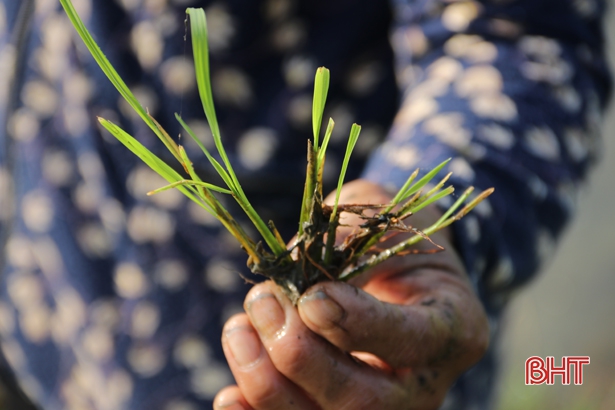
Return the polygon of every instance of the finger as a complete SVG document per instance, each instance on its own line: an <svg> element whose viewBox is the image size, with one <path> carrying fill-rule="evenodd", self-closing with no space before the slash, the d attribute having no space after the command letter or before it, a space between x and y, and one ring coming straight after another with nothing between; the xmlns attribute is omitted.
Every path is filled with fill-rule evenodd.
<svg viewBox="0 0 615 410"><path fill-rule="evenodd" d="M223 332L222 342L225 355L239 388L243 399L235 402L241 405L245 403L256 410L299 409L311 410L316 409L312 402L302 391L279 372L272 363L249 320L247 315L239 314L232 317L225 325Z"/></svg>
<svg viewBox="0 0 615 410"><path fill-rule="evenodd" d="M228 386L219 392L216 396L214 402L214 410L253 410L253 409L246 400L243 396L239 387L237 386Z"/></svg>
<svg viewBox="0 0 615 410"><path fill-rule="evenodd" d="M348 182L344 185L340 194L339 204L350 204L354 203L363 204L388 204L393 197L379 185L366 180L359 179ZM341 242L347 236L352 232L356 230L359 225L365 222L361 217L352 213L342 212L340 216L340 225L336 231L337 237L337 242ZM335 197L335 190L323 200L329 205L332 205ZM364 215L372 215L378 213L381 209L368 209L364 211Z"/></svg>
<svg viewBox="0 0 615 410"><path fill-rule="evenodd" d="M278 371L304 390L322 409L368 409L385 408L392 403L402 403L408 393L395 378L382 371L359 361L346 352L340 350L309 330L299 316L297 310L272 282L267 282L253 288L246 299L246 310L259 335L272 362Z"/></svg>
<svg viewBox="0 0 615 410"><path fill-rule="evenodd" d="M357 288L347 284L337 282L319 284L309 289L299 301L299 313L306 326L342 350L368 352L377 356L396 369L423 365L437 361L442 354L451 354L458 331L455 320L456 316L453 305L443 301L440 306L435 306L438 302L433 298L428 301L429 306L418 305L401 305L384 302Z"/></svg>

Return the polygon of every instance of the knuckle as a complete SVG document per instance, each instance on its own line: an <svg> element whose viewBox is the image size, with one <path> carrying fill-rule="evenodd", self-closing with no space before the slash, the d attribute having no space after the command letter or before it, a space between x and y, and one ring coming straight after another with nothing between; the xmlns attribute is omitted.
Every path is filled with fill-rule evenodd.
<svg viewBox="0 0 615 410"><path fill-rule="evenodd" d="M277 349L270 353L272 356L272 360L278 370L288 377L292 378L297 375L304 373L310 362L315 356L313 349L306 343L302 341L306 339L302 336L295 336L294 340L290 340L285 343L281 343Z"/></svg>
<svg viewBox="0 0 615 410"><path fill-rule="evenodd" d="M247 391L243 391L246 398L251 405L256 408L269 408L273 406L277 403L281 387L276 381L271 378L266 377L262 377L252 382L252 388Z"/></svg>

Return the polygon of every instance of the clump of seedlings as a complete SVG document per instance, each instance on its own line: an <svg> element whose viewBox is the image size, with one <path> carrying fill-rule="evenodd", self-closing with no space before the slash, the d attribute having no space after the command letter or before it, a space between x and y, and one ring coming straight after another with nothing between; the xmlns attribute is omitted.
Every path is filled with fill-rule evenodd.
<svg viewBox="0 0 615 410"><path fill-rule="evenodd" d="M265 223L253 208L245 194L229 160L223 145L214 107L210 77L205 13L202 9L188 8L198 90L218 155L214 156L177 113L178 122L201 149L226 186L222 187L203 181L196 173L185 149L172 138L136 99L97 45L77 14L70 0L60 0L69 18L97 63L127 102L160 139L183 168L184 175L180 174L118 126L103 118L98 118L102 126L158 174L167 180L170 184L148 193L153 194L172 188L177 189L212 215L235 237L248 256L247 264L252 272L263 275L275 281L295 304L306 289L321 281L346 281L394 256L412 253L411 246L422 240L429 240L434 246L434 251L444 250L429 239L430 235L460 219L494 190L486 190L461 207L472 192L472 188L467 189L436 222L421 231L407 224L406 219L453 192L453 187L444 187L450 173L434 185L430 183L448 161L442 163L418 180L418 170L412 173L389 204L339 204L340 194L349 160L362 128L354 123L351 128L333 205L323 203L323 169L334 122L331 118L321 141L320 134L323 115L329 84L329 70L323 67L317 69L315 78L313 108L313 141L308 141L307 173L297 235L288 246L275 227L273 222ZM228 195L234 198L254 225L262 239L257 241L249 237L236 220L221 204L218 195ZM340 243L336 243L336 233L342 213L358 214L365 222ZM391 232L405 232L412 235L407 239L383 250L384 235Z"/></svg>

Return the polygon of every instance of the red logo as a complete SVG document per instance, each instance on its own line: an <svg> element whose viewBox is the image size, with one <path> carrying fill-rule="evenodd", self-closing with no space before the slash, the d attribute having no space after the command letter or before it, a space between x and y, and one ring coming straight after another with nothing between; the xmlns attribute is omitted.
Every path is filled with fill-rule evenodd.
<svg viewBox="0 0 615 410"><path fill-rule="evenodd" d="M546 357L546 361L536 355L527 359L525 363L525 385L539 385L545 383L552 386L556 375L561 376L562 385L570 385L571 374L573 374L574 385L583 385L583 365L590 364L590 356L564 356L561 361L559 366L554 365L556 364L553 356Z"/></svg>

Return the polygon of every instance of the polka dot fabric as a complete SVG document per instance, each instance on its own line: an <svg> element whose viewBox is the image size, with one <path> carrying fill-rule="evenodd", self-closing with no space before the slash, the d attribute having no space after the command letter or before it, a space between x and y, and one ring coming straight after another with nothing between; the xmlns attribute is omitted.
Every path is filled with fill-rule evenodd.
<svg viewBox="0 0 615 410"><path fill-rule="evenodd" d="M185 7L205 7L208 16L214 96L228 152L256 208L289 238L296 227L305 163L305 142L311 133L311 90L315 68L324 64L332 70L331 88L326 115L337 120L324 177L332 189L352 121L364 126L349 176L369 178L386 186L399 186L414 168L428 169L450 156L455 186L496 187L496 193L454 228L456 243L489 314L495 337L500 314L512 291L529 280L551 255L558 237L574 212L575 195L599 153L599 122L610 88L599 21L605 6L601 0L382 1L260 0L73 0L75 6L109 58L143 104L173 136L181 132L173 116L178 111L206 142L212 144L196 91L189 44L183 43ZM34 0L29 28L23 32L21 2L1 0L0 5L0 235L4 250L0 259L0 340L3 355L26 395L46 409L107 409L188 410L210 408L215 392L232 381L219 342L223 321L240 310L247 288L238 273L246 275L245 256L234 241L213 219L172 190L148 198L145 193L165 183L98 127L96 115L115 121L159 155L170 160L162 145L131 112L87 54L55 0ZM451 391L443 408L474 409L488 406L496 359L491 351L480 364L465 374ZM213 176L204 159L182 135L200 174L207 180Z"/></svg>

